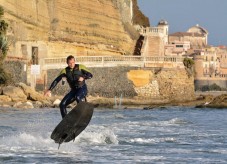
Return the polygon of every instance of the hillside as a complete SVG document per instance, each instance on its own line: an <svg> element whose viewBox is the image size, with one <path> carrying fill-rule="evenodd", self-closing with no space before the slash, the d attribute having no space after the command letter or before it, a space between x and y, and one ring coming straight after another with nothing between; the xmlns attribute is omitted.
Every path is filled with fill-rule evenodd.
<svg viewBox="0 0 227 164"><path fill-rule="evenodd" d="M22 54L17 51L21 51L20 44L32 44L35 42L39 41L38 46L41 46L43 57L64 56L66 54L89 55L105 55L128 54L132 53L136 40L138 36L132 28L132 22L142 24L148 24L149 20L142 14L137 5L137 1L133 0L133 6L130 0L118 0L114 1L110 0L64 0L66 1L58 0L0 0L1 6L3 6L5 10L5 18L9 23L10 27L8 33L9 38L13 41L10 51L10 55L15 56L19 56ZM135 15L139 15L140 16L135 18ZM132 13L133 11L133 18L131 18ZM144 19L146 23L142 23Z"/></svg>

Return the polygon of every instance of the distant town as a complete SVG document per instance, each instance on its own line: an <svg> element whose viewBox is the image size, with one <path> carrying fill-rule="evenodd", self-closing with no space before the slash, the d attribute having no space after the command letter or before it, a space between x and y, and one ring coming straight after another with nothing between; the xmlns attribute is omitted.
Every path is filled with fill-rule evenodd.
<svg viewBox="0 0 227 164"><path fill-rule="evenodd" d="M137 46L137 50L135 53L136 55L147 56L166 56L179 57L190 58L194 60L195 64L195 88L201 90L203 86L209 86L214 84L222 88L226 88L227 68L227 46L220 46L216 47L209 45L208 40L209 31L204 28L197 24L197 25L191 27L186 31L176 32L169 35L169 23L165 20L161 20L156 27L149 27L145 28L140 26L136 26L136 29L140 32L141 36L140 42Z"/></svg>

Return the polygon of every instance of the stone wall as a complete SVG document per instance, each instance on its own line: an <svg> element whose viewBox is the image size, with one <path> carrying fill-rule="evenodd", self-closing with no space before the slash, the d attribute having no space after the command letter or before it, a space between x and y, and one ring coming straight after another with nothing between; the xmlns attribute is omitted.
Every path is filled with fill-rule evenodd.
<svg viewBox="0 0 227 164"><path fill-rule="evenodd" d="M9 74L12 79L11 83L16 83L20 82L27 83L27 75L25 70L24 72L24 64L25 64L24 62L14 61L5 61L3 65L5 71Z"/></svg>
<svg viewBox="0 0 227 164"><path fill-rule="evenodd" d="M189 77L185 70L181 69L175 70L165 70L159 71L152 69L146 69L127 67L115 67L113 68L90 68L90 69L94 76L91 80L87 80L89 95L96 96L112 98L121 95L125 98L140 98L141 100L146 99L164 99L170 101L186 101L195 99L194 92L194 77ZM60 82L55 90L54 88L53 94L65 94L69 89L67 85L63 87ZM60 71L60 70L48 70L48 87Z"/></svg>
<svg viewBox="0 0 227 164"><path fill-rule="evenodd" d="M205 86L210 86L214 84L215 84L222 88L226 89L227 87L227 82L226 78L212 78L214 79L210 78L205 78L201 79L195 80L195 89L198 91L203 90L201 89Z"/></svg>
<svg viewBox="0 0 227 164"><path fill-rule="evenodd" d="M124 98L138 98L142 100L145 99L156 99L172 101L184 101L193 100L195 96L194 93L194 78L189 76L184 69L170 69L164 70L148 68L128 67L108 67L106 68L89 68L93 75L93 78L86 81L88 85L89 95L103 97L112 98L116 96L120 98L121 94ZM14 83L22 82L27 84L27 72L25 72L30 70L24 71L24 62L13 61L9 61L4 63L4 67L7 72L11 74ZM54 69L52 70L48 70L46 75L47 81L46 87L48 88L53 80L58 76L61 70L59 69ZM61 81L52 92L55 95L62 95L66 94L69 90L68 84L62 85ZM45 86L37 81L36 89L39 91L43 91Z"/></svg>
<svg viewBox="0 0 227 164"><path fill-rule="evenodd" d="M113 67L115 68L90 68L91 71L93 75L93 79L87 80L89 95L95 96L108 97L120 96L121 94L125 97L129 97L131 98L137 95L133 88L133 84L132 81L128 80L127 77L127 73L131 68L127 67L123 67L117 68ZM48 82L47 86L50 86L50 84L56 77L59 74L60 70L48 70ZM68 85L62 86L60 82L58 85L55 90L54 88L53 94L61 94L66 93L69 89Z"/></svg>

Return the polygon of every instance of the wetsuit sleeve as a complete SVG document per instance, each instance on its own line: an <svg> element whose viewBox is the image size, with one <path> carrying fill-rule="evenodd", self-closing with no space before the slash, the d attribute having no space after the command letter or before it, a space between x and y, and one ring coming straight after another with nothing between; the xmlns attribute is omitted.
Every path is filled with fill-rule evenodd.
<svg viewBox="0 0 227 164"><path fill-rule="evenodd" d="M91 72L83 65L79 65L79 69L80 69L82 73L84 78L87 79L91 79L93 76Z"/></svg>
<svg viewBox="0 0 227 164"><path fill-rule="evenodd" d="M53 90L57 84L61 81L62 77L65 77L66 73L65 74L65 69L63 69L60 73L58 77L53 81L49 88L49 90Z"/></svg>

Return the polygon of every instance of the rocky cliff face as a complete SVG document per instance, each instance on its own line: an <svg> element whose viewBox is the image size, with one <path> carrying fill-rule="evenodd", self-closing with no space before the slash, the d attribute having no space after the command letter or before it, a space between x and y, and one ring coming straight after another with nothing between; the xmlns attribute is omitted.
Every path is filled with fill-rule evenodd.
<svg viewBox="0 0 227 164"><path fill-rule="evenodd" d="M139 12L138 8L131 9L133 5L131 0L82 0L64 0L66 1L58 0L0 0L1 4L5 10L5 17L10 26L8 33L8 35L13 42L10 55L19 56L22 54L21 49L21 45L31 44L38 47L42 44L42 49L46 49L42 52L42 56L52 57L55 56L65 56L65 54L84 55L102 55L130 54L133 50L136 38L129 35L129 28L125 28L127 23L132 24L133 12ZM38 45L36 41L42 42ZM137 5L135 0L134 1L135 5ZM43 45L47 46L43 48Z"/></svg>

